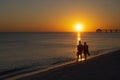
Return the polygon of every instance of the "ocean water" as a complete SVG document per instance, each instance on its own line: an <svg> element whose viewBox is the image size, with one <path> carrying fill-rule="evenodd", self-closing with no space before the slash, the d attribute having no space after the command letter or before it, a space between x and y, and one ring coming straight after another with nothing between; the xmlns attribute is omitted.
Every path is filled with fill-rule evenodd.
<svg viewBox="0 0 120 80"><path fill-rule="evenodd" d="M0 33L0 76L1 80L2 78L18 74L25 72L28 72L34 70L47 68L47 67L60 64L66 62L75 60L76 56L75 54L76 52L76 48L78 40L78 34L76 33ZM120 49L120 33L81 33L80 36L82 43L86 41L89 46L89 48L91 55L92 56Z"/></svg>

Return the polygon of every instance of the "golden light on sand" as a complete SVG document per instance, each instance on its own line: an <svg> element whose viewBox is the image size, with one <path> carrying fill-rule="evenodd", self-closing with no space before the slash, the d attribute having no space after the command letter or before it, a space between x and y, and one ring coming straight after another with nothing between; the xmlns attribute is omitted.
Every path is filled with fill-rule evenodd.
<svg viewBox="0 0 120 80"><path fill-rule="evenodd" d="M81 32L83 29L83 25L81 24L77 24L76 26L75 24L76 31Z"/></svg>
<svg viewBox="0 0 120 80"><path fill-rule="evenodd" d="M84 58L77 60L80 62L81 61L85 61L85 59Z"/></svg>

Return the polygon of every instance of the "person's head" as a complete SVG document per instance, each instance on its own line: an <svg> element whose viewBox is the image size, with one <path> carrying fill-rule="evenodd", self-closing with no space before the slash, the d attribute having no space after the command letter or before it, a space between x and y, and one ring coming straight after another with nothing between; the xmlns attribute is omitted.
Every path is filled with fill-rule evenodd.
<svg viewBox="0 0 120 80"><path fill-rule="evenodd" d="M85 45L88 43L84 42L84 46Z"/></svg>
<svg viewBox="0 0 120 80"><path fill-rule="evenodd" d="M79 44L81 44L81 41L79 41Z"/></svg>

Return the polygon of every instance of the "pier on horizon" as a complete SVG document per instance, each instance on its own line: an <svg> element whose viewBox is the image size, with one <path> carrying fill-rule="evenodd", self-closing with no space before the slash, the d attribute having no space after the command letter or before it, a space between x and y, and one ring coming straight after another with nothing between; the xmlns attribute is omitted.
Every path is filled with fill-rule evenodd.
<svg viewBox="0 0 120 80"><path fill-rule="evenodd" d="M96 29L96 32L120 32L120 29Z"/></svg>

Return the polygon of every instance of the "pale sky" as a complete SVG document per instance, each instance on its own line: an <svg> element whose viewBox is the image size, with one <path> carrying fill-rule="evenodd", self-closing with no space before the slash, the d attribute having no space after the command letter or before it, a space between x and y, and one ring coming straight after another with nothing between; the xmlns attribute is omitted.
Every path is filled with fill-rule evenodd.
<svg viewBox="0 0 120 80"><path fill-rule="evenodd" d="M0 32L45 32L43 31L48 32L46 31L53 32L70 32L74 31L74 24L79 23L83 24L84 26L84 31L94 31L98 28L116 28L120 29L120 0L0 0Z"/></svg>

